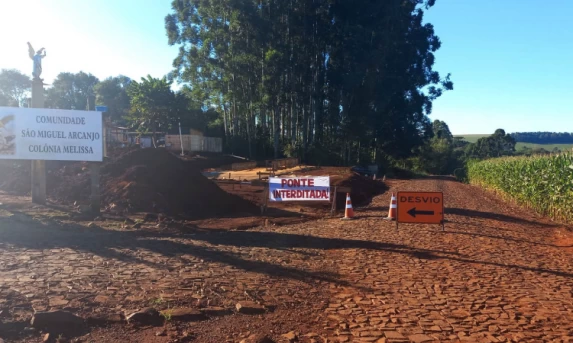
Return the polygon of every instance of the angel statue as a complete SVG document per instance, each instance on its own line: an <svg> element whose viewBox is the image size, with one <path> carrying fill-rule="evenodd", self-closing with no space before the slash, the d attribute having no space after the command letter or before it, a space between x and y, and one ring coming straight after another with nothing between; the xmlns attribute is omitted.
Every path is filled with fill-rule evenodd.
<svg viewBox="0 0 573 343"><path fill-rule="evenodd" d="M29 56L33 61L33 71L32 76L33 74L34 79L38 79L42 72L42 68L41 63L42 58L46 56L45 48L41 48L41 49L34 53L34 49L28 41Z"/></svg>

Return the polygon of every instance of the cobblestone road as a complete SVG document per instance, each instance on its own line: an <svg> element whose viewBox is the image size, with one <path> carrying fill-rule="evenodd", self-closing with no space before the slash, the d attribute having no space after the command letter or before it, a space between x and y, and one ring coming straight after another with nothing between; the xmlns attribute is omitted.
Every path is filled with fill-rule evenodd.
<svg viewBox="0 0 573 343"><path fill-rule="evenodd" d="M372 227L359 226L337 231L340 237L369 240L397 247L401 246L415 248L415 252L404 249L348 249L328 254L334 260L343 279L355 287L333 287L329 308L327 325L339 341L376 342L396 342L469 341L473 342L540 341L568 341L573 334L572 276L571 255L555 245L555 235L566 228L540 221L522 210L511 207L486 195L476 188L443 180L422 181L395 183L391 190L444 191L446 204L446 231L442 232L440 226L424 225L401 225L397 232L392 224L382 224L372 221ZM377 199L363 216L377 216L378 206L389 200L385 196Z"/></svg>
<svg viewBox="0 0 573 343"><path fill-rule="evenodd" d="M182 228L183 233L154 233L143 231L126 231L57 223L50 218L5 211L0 219L0 305L2 316L14 320L28 320L34 311L66 309L82 314L127 312L151 304L161 307L194 307L215 306L233 309L237 301L258 301L277 312L250 318L250 327L228 326L224 323L240 320L235 315L206 322L196 328L198 342L238 342L249 333L268 330L271 316L274 333L262 332L280 340L282 333L295 329L303 342L449 342L567 341L573 334L573 321L571 253L556 244L557 234L570 235L565 227L545 221L498 200L473 187L441 179L426 179L411 181L392 181L390 190L443 191L446 204L446 231L435 225L402 225L396 230L394 223L381 220L388 212L389 193L376 197L369 207L357 211L357 221L327 219L290 226L258 228L247 231L203 231L197 228Z"/></svg>

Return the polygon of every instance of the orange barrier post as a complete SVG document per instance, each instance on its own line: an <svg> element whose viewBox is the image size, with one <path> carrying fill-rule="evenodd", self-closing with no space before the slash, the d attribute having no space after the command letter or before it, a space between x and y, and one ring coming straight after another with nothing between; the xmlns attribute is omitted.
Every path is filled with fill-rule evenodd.
<svg viewBox="0 0 573 343"><path fill-rule="evenodd" d="M396 196L392 193L389 210L388 215L389 216L383 219L387 220L396 220L397 210L397 200Z"/></svg>
<svg viewBox="0 0 573 343"><path fill-rule="evenodd" d="M351 193L347 193L346 201L345 216L342 218L341 219L345 220L349 220L354 218L354 214L351 201L350 194Z"/></svg>

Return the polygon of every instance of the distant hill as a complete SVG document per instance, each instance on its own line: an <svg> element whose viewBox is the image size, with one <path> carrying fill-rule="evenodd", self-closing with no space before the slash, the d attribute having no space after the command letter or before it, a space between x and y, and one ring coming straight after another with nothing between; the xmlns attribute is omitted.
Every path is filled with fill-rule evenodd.
<svg viewBox="0 0 573 343"><path fill-rule="evenodd" d="M521 150L524 146L533 150L542 149L548 151L552 151L556 148L562 151L565 151L573 149L573 143L537 143L518 141L520 140L516 139L516 145L515 150ZM490 134L467 134L463 135L454 135L454 137L461 137L465 140L471 143L475 143L478 139L492 135ZM517 136L518 139L521 136Z"/></svg>
<svg viewBox="0 0 573 343"><path fill-rule="evenodd" d="M471 143L473 143L477 142L477 140L481 138L490 136L492 134L467 134L463 135L454 135L454 137L461 137L465 140Z"/></svg>
<svg viewBox="0 0 573 343"><path fill-rule="evenodd" d="M573 135L568 132L516 132L509 134L518 142L524 142L538 144L573 144Z"/></svg>

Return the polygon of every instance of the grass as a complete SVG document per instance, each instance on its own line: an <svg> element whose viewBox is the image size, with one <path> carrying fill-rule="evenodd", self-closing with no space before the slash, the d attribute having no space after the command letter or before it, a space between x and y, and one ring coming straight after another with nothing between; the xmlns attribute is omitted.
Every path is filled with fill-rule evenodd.
<svg viewBox="0 0 573 343"><path fill-rule="evenodd" d="M158 306L164 303L164 299L160 297L158 298L156 298L149 300L149 305L152 306Z"/></svg>
<svg viewBox="0 0 573 343"><path fill-rule="evenodd" d="M473 143L477 142L478 139L490 136L492 134L467 134L463 135L454 135L454 137L463 137L464 139L465 140L471 143Z"/></svg>
<svg viewBox="0 0 573 343"><path fill-rule="evenodd" d="M165 321L171 321L172 317L172 312L171 310L167 310L160 313L160 315L164 317Z"/></svg>

